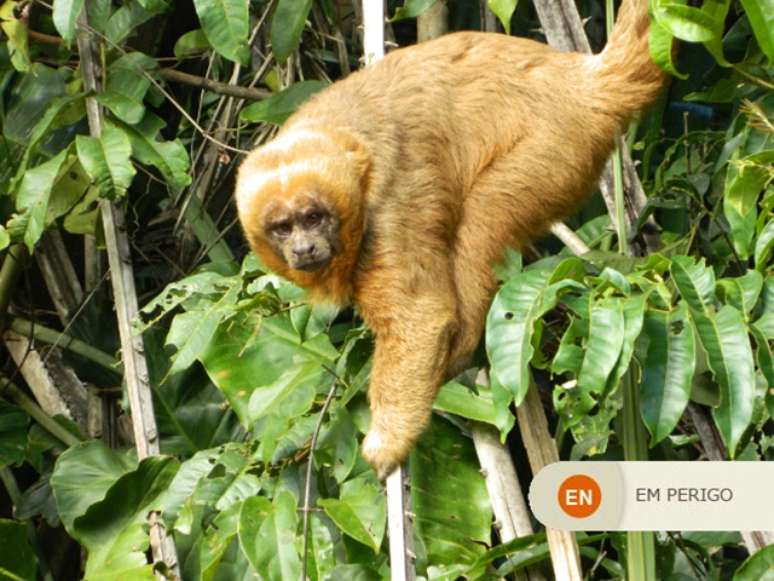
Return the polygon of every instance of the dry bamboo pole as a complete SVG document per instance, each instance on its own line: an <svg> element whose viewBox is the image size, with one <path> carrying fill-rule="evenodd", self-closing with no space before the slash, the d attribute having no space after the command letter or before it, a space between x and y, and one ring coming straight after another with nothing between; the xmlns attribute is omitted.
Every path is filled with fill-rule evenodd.
<svg viewBox="0 0 774 581"><path fill-rule="evenodd" d="M409 499L405 485L407 478L404 467L400 466L387 477L386 488L388 511L388 530L392 581L413 581L415 577L413 554L411 550L413 532L409 516ZM364 58L366 67L382 58L384 54L384 42L385 8L383 0L362 0Z"/></svg>
<svg viewBox="0 0 774 581"><path fill-rule="evenodd" d="M108 200L102 200L100 206L117 317L128 397L130 403L134 436L139 460L159 453L159 442L142 336L133 332L132 324L138 314L138 303L124 212L120 206ZM86 1L78 19L77 43L84 86L92 94L99 92L95 46L88 26ZM165 535L155 515L150 515L150 543L154 562L163 562L175 578L180 578L176 548L171 537ZM86 98L86 107L90 133L94 137L101 136L103 125L103 113L94 96Z"/></svg>

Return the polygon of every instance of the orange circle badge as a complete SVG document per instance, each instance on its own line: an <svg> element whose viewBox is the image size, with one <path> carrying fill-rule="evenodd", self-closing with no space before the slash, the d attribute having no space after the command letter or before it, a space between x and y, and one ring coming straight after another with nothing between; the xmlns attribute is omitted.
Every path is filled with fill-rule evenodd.
<svg viewBox="0 0 774 581"><path fill-rule="evenodd" d="M558 490L558 499L559 505L565 514L575 518L585 518L594 514L600 505L601 501L601 491L597 482L591 477L581 474L576 474L565 479L560 486Z"/></svg>

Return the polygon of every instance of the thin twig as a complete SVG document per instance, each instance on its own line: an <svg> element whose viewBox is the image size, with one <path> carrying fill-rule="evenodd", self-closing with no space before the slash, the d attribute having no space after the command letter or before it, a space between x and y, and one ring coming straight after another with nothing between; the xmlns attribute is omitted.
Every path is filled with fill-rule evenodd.
<svg viewBox="0 0 774 581"><path fill-rule="evenodd" d="M303 511L303 542L302 565L302 574L301 579L306 581L309 531L309 520L313 456L319 434L321 429L322 423L338 386L338 379L335 379L329 391L320 413L315 429L312 435L310 446L309 457L306 470Z"/></svg>
<svg viewBox="0 0 774 581"><path fill-rule="evenodd" d="M171 68L162 68L158 70L159 75L167 80L200 88L219 94L243 99L256 101L265 99L272 96L272 92L268 90L245 87L213 80L181 71Z"/></svg>

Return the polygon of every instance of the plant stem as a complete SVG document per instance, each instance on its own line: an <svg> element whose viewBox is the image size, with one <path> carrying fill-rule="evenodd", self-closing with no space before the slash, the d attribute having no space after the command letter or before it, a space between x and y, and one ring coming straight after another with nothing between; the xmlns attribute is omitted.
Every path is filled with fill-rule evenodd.
<svg viewBox="0 0 774 581"><path fill-rule="evenodd" d="M24 393L21 389L8 379L4 377L0 377L0 394L6 394L21 408L29 414L32 418L52 435L68 446L73 446L79 444L82 440L78 437L67 430L43 411L33 399Z"/></svg>
<svg viewBox="0 0 774 581"><path fill-rule="evenodd" d="M647 436L640 418L639 409L639 386L632 380L632 373L631 369L622 376L621 385L623 392L622 442L626 461L644 461L648 460ZM654 532L630 531L627 534L627 566L629 579L641 581L656 581Z"/></svg>
<svg viewBox="0 0 774 581"><path fill-rule="evenodd" d="M87 359L118 375L123 375L123 367L115 358L83 341L20 317L15 317L11 320L10 328L17 333L29 338L33 338L42 342L66 349Z"/></svg>
<svg viewBox="0 0 774 581"><path fill-rule="evenodd" d="M21 267L28 255L27 249L24 244L19 243L10 247L0 269L0 317L4 317L10 303L12 294L21 271Z"/></svg>

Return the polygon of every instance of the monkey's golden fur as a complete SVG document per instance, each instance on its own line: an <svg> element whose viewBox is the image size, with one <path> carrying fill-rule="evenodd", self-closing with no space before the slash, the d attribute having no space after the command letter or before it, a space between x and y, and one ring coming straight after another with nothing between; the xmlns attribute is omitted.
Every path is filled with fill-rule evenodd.
<svg viewBox="0 0 774 581"><path fill-rule="evenodd" d="M369 392L373 420L362 451L381 477L403 461L429 421L433 399L445 378L461 370L479 341L495 284L490 265L500 259L506 246L520 247L543 232L555 221L574 213L592 188L618 136L629 120L656 98L665 79L662 71L649 59L647 0L625 0L607 49L597 56L561 53L545 45L505 35L463 32L393 52L379 62L336 83L313 98L288 120L275 141L251 152L240 168L236 191L240 219L252 248L271 269L310 290L313 299L355 304L377 338ZM274 207L292 208L299 196L313 197L328 204L340 220L339 250L328 264L315 272L293 271L267 242L264 226Z"/></svg>

